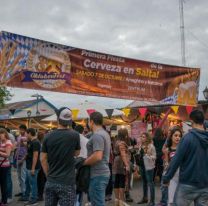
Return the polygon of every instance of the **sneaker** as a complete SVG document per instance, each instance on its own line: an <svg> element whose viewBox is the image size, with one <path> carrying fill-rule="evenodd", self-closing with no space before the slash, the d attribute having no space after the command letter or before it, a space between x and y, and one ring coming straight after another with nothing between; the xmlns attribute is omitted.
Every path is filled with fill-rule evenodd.
<svg viewBox="0 0 208 206"><path fill-rule="evenodd" d="M27 206L33 206L38 205L38 202L33 200L34 201L29 201L24 205Z"/></svg>
<svg viewBox="0 0 208 206"><path fill-rule="evenodd" d="M12 198L8 198L7 201L8 205L9 204L14 200Z"/></svg>
<svg viewBox="0 0 208 206"><path fill-rule="evenodd" d="M29 201L29 199L25 197L20 197L18 200L18 201L27 202Z"/></svg>
<svg viewBox="0 0 208 206"><path fill-rule="evenodd" d="M136 203L139 204L143 204L148 203L148 199L144 198L140 201Z"/></svg>
<svg viewBox="0 0 208 206"><path fill-rule="evenodd" d="M14 195L16 196L14 197L19 197L23 195L23 193L18 193Z"/></svg>
<svg viewBox="0 0 208 206"><path fill-rule="evenodd" d="M127 197L126 195L126 202L133 202L133 200L129 194Z"/></svg>
<svg viewBox="0 0 208 206"><path fill-rule="evenodd" d="M155 206L167 206L167 204L163 203L159 203Z"/></svg>
<svg viewBox="0 0 208 206"><path fill-rule="evenodd" d="M114 206L119 206L120 205L119 200L115 198L114 204L115 202Z"/></svg>
<svg viewBox="0 0 208 206"><path fill-rule="evenodd" d="M112 199L111 195L108 195L105 197L105 201L111 201Z"/></svg>
<svg viewBox="0 0 208 206"><path fill-rule="evenodd" d="M44 198L42 197L38 197L37 201L40 202L40 201L44 201Z"/></svg>
<svg viewBox="0 0 208 206"><path fill-rule="evenodd" d="M146 206L155 206L155 203L151 202Z"/></svg>
<svg viewBox="0 0 208 206"><path fill-rule="evenodd" d="M121 205L122 206L130 206L130 205L123 201L119 200L119 206Z"/></svg>

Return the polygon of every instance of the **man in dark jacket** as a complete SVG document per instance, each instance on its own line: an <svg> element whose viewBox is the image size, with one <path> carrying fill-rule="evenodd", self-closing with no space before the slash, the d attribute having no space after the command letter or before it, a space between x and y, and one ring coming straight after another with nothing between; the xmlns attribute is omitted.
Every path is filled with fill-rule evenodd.
<svg viewBox="0 0 208 206"><path fill-rule="evenodd" d="M174 175L178 168L180 168L179 179L179 183L175 195L175 204L178 206L189 206L193 201L198 206L208 206L208 132L204 130L204 114L199 110L193 110L190 115L190 121L191 119L193 129L183 137L178 147L175 155L171 162L167 172L163 179L163 184L168 184Z"/></svg>

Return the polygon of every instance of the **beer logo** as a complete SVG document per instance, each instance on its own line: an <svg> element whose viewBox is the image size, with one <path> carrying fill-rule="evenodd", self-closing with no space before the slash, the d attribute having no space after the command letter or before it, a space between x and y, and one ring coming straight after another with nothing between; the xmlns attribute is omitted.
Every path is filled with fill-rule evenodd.
<svg viewBox="0 0 208 206"><path fill-rule="evenodd" d="M66 51L63 49L53 44L48 43L44 43L44 44L39 45L32 49L29 53L28 59L27 62L27 70L28 71L24 72L25 77L22 82L27 82L32 81L34 82L41 87L48 89L57 88L66 83L70 84L71 62L69 57Z"/></svg>

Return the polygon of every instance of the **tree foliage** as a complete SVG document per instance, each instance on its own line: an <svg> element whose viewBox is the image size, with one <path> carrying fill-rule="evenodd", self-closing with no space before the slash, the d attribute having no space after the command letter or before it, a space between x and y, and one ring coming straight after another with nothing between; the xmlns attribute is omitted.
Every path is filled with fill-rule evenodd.
<svg viewBox="0 0 208 206"><path fill-rule="evenodd" d="M5 87L0 87L0 108L3 108L7 100L8 101L11 99L12 95L9 90Z"/></svg>

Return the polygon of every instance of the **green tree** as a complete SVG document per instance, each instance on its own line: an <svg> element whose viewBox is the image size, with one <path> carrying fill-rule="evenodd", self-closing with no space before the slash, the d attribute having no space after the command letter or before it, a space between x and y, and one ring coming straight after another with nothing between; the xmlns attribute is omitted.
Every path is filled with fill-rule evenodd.
<svg viewBox="0 0 208 206"><path fill-rule="evenodd" d="M0 108L3 108L7 100L8 101L11 99L12 95L9 90L5 87L3 86L4 87L0 87Z"/></svg>

